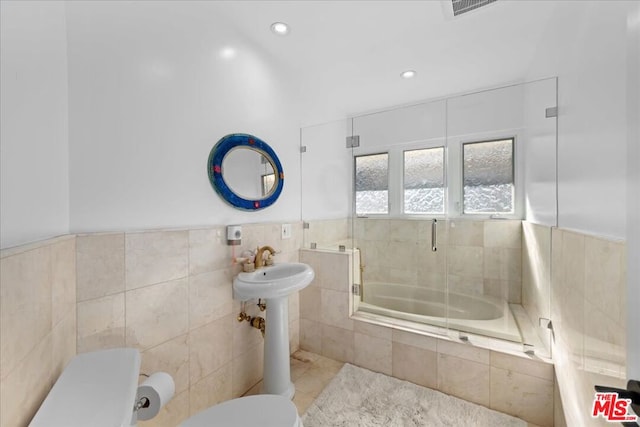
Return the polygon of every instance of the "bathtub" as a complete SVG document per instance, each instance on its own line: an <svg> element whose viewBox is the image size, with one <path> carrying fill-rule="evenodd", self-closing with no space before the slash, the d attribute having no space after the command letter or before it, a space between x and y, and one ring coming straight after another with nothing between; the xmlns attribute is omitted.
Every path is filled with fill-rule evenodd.
<svg viewBox="0 0 640 427"><path fill-rule="evenodd" d="M447 295L444 289L437 289L419 286L373 282L365 282L362 301L357 304L358 311L429 325L504 339L516 342L522 342L522 338L516 322L507 302L490 296L478 295L471 295L449 292L447 306Z"/></svg>

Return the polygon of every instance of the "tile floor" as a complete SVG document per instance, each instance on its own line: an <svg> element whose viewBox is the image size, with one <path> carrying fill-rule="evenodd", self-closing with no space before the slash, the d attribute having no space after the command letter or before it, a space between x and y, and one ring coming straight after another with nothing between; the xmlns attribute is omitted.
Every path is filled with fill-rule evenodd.
<svg viewBox="0 0 640 427"><path fill-rule="evenodd" d="M297 408L300 415L303 415L311 404L339 371L343 367L344 363L313 353L302 350L298 350L290 357L291 365L291 379L295 386L296 392L293 401ZM249 390L245 395L251 395L258 394L262 385L262 380ZM530 422L527 427L539 427Z"/></svg>

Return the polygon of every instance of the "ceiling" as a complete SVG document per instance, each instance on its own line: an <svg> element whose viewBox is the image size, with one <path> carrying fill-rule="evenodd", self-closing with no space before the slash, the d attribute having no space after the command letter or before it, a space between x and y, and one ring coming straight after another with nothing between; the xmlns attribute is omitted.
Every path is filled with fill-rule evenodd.
<svg viewBox="0 0 640 427"><path fill-rule="evenodd" d="M81 37L94 37L96 46L105 41L94 35L101 32L99 22L118 23L101 31L113 31L107 36L116 41L124 34L156 31L158 44L191 40L182 50L198 42L216 45L223 43L249 45L271 69L284 78L285 90L291 91L297 120L301 126L316 124L364 112L521 81L525 79L547 25L561 1L517 0L502 0L455 18L445 13L448 1L382 1L339 1L262 1L87 2L67 2L67 8L82 18L71 21L88 27ZM277 21L287 22L292 30L284 37L270 33L270 25ZM417 70L417 77L407 80L400 77L401 72L408 69ZM125 36L123 43L137 42L135 38Z"/></svg>
<svg viewBox="0 0 640 427"><path fill-rule="evenodd" d="M302 124L313 124L354 114L523 80L534 57L547 23L553 15L558 3L549 1L501 0L456 18L450 18L445 10L448 1L226 1L221 11L237 29L287 70L291 82L303 101ZM277 20L290 24L290 34L285 37L270 34L269 25ZM417 70L417 76L410 80L401 79L400 73L408 69Z"/></svg>

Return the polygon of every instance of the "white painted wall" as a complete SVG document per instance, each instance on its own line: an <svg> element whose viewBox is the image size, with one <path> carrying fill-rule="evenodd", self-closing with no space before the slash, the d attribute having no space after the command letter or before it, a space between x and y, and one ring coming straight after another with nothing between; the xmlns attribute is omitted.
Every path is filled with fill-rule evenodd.
<svg viewBox="0 0 640 427"><path fill-rule="evenodd" d="M556 171L557 157L556 153L557 143L556 133L557 127L557 118L546 118L546 109L557 105L557 82L555 78L550 78L526 84L523 88L523 132L526 143L524 147L524 191L525 217L527 221L548 226L557 226L557 175Z"/></svg>
<svg viewBox="0 0 640 427"><path fill-rule="evenodd" d="M63 2L51 1L39 1L27 2L3 0L0 4L0 39L1 43L0 76L0 130L0 247L5 248L54 236L69 233L69 202L67 60L67 50L65 24L65 6Z"/></svg>
<svg viewBox="0 0 640 427"><path fill-rule="evenodd" d="M640 381L640 311L637 307L640 303L640 247L640 77L640 23L640 2L636 2L634 7L630 8L627 20L627 107L627 169L628 173L627 194L627 278L628 282L627 303L628 326L627 331L627 376Z"/></svg>
<svg viewBox="0 0 640 427"><path fill-rule="evenodd" d="M557 75L559 79L559 122L558 126L559 156L559 227L605 237L626 238L626 208L625 200L626 166L626 9L634 2L610 1L558 1L556 15L548 25L536 57L532 63L529 78L533 79Z"/></svg>
<svg viewBox="0 0 640 427"><path fill-rule="evenodd" d="M299 127L292 95L287 86L288 76L278 64L238 33L221 12L224 2L68 2L67 9L69 50L70 196L71 232L188 226L300 219ZM285 175L283 194L274 205L258 212L241 212L226 205L211 188L207 177L206 164L210 149L224 135L237 132L254 134L269 144L279 156ZM227 47L235 49L233 57L224 59L220 53ZM274 37L266 25L264 37Z"/></svg>
<svg viewBox="0 0 640 427"><path fill-rule="evenodd" d="M637 120L637 106L635 112L627 110L629 89L637 91L638 70L628 64L628 41L633 35L628 33L627 22L630 10L638 5L632 1L591 1L575 2L559 2L554 19L548 24L538 53L532 63L529 78L558 75L559 116L558 121L558 167L559 227L614 239L628 239L630 254L635 253L633 231L637 227L638 217L637 207L628 206L627 194L638 189L627 178L627 167L638 168L637 151L635 160L630 158L634 153L627 148L637 144L637 132L634 141L629 120ZM604 376L596 378L581 368L575 368L571 362L580 355L581 349L555 346L553 351L567 425L595 425L586 403L593 394L593 383L617 384L616 379ZM629 311L627 321L628 328L627 361L628 373L637 372L640 359L637 344L637 306L639 287L637 273L632 266L637 263L637 254L635 259L630 258L628 297L637 299L628 302ZM635 119L628 119L630 114L636 114Z"/></svg>
<svg viewBox="0 0 640 427"><path fill-rule="evenodd" d="M348 218L351 214L352 175L352 163L351 150L346 148L347 124L345 119L314 126L304 127L301 131L301 144L306 147L306 152L301 155L302 172L301 177L303 191L301 195L302 209L302 217L304 221L326 219Z"/></svg>

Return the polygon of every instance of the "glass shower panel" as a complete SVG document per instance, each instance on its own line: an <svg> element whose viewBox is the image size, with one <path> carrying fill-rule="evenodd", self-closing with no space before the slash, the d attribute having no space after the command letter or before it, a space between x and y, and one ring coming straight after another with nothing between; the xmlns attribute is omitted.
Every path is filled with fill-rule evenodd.
<svg viewBox="0 0 640 427"><path fill-rule="evenodd" d="M358 248L362 260L360 297L357 301L358 316L379 319L414 330L443 335L447 334L446 234L445 217L446 208L445 149L445 103L438 101L371 114L353 118L352 135L359 137L359 146L353 148L354 180L354 216L353 220L354 246ZM374 207L364 204L366 192L377 192L379 203Z"/></svg>
<svg viewBox="0 0 640 427"><path fill-rule="evenodd" d="M550 79L449 98L447 102L447 138L449 153L449 252L446 272L449 286L449 327L461 334L487 336L512 342L518 348L544 356L549 356L549 332L542 326L549 317L551 227L555 226L556 162L556 118L549 116L549 109L556 106L556 79Z"/></svg>
<svg viewBox="0 0 640 427"><path fill-rule="evenodd" d="M337 250L340 245L344 245L351 236L350 230L352 175L350 152L345 146L345 140L347 136L347 120L340 120L301 129L301 191L303 230L303 248L310 248L314 243L316 247Z"/></svg>

